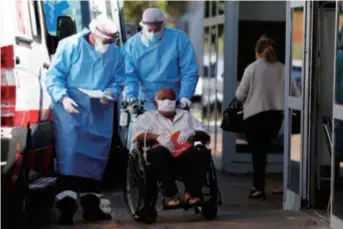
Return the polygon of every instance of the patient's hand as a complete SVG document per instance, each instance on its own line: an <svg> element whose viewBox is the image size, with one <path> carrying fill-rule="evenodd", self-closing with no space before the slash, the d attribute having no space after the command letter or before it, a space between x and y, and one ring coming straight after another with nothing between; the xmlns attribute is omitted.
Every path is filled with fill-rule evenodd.
<svg viewBox="0 0 343 229"><path fill-rule="evenodd" d="M184 130L180 131L180 134L177 140L178 143L182 145L183 144L190 140L192 138L196 135L196 132L193 130Z"/></svg>
<svg viewBox="0 0 343 229"><path fill-rule="evenodd" d="M157 139L157 141L160 145L165 147L166 148L171 152L174 152L175 150L174 145L173 143L170 135L160 135Z"/></svg>

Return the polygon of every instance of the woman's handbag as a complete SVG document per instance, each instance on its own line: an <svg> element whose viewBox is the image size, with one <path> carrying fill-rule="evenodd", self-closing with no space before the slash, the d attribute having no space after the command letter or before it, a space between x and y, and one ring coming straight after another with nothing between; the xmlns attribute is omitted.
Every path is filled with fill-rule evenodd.
<svg viewBox="0 0 343 229"><path fill-rule="evenodd" d="M235 97L231 102L228 107L224 112L223 115L223 119L220 127L221 127L222 130L230 132L241 133L244 131L243 124L243 106L241 102L239 102Z"/></svg>

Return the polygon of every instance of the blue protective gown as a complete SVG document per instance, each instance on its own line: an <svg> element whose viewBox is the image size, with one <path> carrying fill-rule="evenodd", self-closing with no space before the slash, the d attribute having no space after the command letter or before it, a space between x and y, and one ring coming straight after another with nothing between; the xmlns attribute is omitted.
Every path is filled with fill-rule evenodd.
<svg viewBox="0 0 343 229"><path fill-rule="evenodd" d="M60 174L69 175L99 180L102 176L106 165L110 148L113 129L113 117L114 107L113 103L107 104L101 104L99 99L93 99L75 89L78 88L107 91L111 92L114 98L119 98L124 85L125 61L124 56L119 48L114 44L110 46L106 53L102 54L98 53L87 41L84 36L88 31L83 32L67 38L60 42L50 68L47 73L46 80L47 91L53 99L54 113L54 129L56 148L57 169ZM74 100L78 105L79 114L72 114L65 111L61 103L63 96L68 96Z"/></svg>
<svg viewBox="0 0 343 229"><path fill-rule="evenodd" d="M126 98L145 99L152 102L157 91L162 88L170 88L174 90L178 96L178 98L185 97L190 99L194 94L198 79L198 68L195 53L192 45L186 34L180 30L169 28L165 28L163 32L163 36L161 40L147 48L141 41L142 31L129 39L124 46L124 52L126 61L125 76L126 74L125 86Z"/></svg>

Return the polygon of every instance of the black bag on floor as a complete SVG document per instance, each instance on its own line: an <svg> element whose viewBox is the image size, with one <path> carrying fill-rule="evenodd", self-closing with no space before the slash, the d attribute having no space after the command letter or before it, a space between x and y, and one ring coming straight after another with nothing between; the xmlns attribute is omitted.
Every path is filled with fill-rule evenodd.
<svg viewBox="0 0 343 229"><path fill-rule="evenodd" d="M244 131L243 124L243 108L242 103L240 103L235 97L231 102L228 107L224 112L223 115L223 119L220 127L221 127L222 130L230 132L241 133Z"/></svg>

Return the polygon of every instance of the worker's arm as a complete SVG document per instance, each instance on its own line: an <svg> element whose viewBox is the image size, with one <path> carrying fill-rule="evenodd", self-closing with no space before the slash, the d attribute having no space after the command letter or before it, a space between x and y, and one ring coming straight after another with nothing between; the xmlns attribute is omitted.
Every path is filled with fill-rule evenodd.
<svg viewBox="0 0 343 229"><path fill-rule="evenodd" d="M63 40L59 42L56 52L54 56L50 67L46 74L46 85L47 91L51 97L54 102L60 102L63 97L67 96L66 81L67 76L71 66L71 57L74 51L74 46L67 40Z"/></svg>
<svg viewBox="0 0 343 229"><path fill-rule="evenodd" d="M126 43L128 44L125 44L123 50L125 58L125 97L127 100L130 99L138 99L139 81L139 80L135 63L131 52L132 52L131 48L130 43Z"/></svg>
<svg viewBox="0 0 343 229"><path fill-rule="evenodd" d="M181 32L179 36L177 41L178 41L179 62L179 66L181 77L181 88L179 97L181 98L184 97L190 99L193 97L197 84L199 76L198 75L198 67L196 57L194 50L194 49L190 40L185 33Z"/></svg>
<svg viewBox="0 0 343 229"><path fill-rule="evenodd" d="M111 80L105 92L110 92L113 97L117 100L118 100L124 87L125 81L125 59L123 54L119 47L117 51L120 52L120 53L114 61L116 64L115 70L112 75Z"/></svg>

